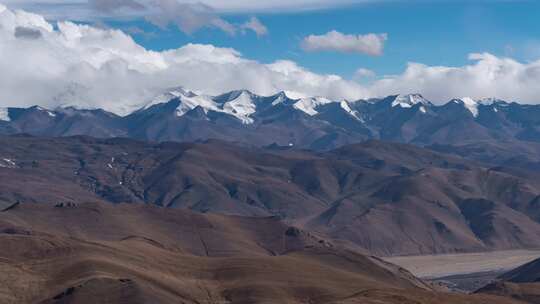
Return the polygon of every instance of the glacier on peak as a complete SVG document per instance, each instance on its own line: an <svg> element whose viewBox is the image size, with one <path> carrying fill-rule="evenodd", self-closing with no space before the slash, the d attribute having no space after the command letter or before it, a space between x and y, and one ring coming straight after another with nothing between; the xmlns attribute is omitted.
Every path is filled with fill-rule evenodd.
<svg viewBox="0 0 540 304"><path fill-rule="evenodd" d="M307 98L303 98L298 100L293 106L295 109L300 110L311 116L318 114L316 108L319 106L331 103L334 102L329 99L322 97L311 97Z"/></svg>
<svg viewBox="0 0 540 304"><path fill-rule="evenodd" d="M11 121L11 119L9 115L9 109L7 108L0 108L0 121L7 121L7 122Z"/></svg>
<svg viewBox="0 0 540 304"><path fill-rule="evenodd" d="M509 104L505 101L500 99L494 98L488 98L478 99L476 100L470 97L462 97L462 98L451 100L454 102L463 104L466 109L470 111L472 115L476 118L479 114L479 110L478 108L480 105L485 106L491 106L495 105L500 106L508 106Z"/></svg>
<svg viewBox="0 0 540 304"><path fill-rule="evenodd" d="M194 108L200 107L206 112L211 111L225 113L234 116L245 124L251 124L254 120L249 116L256 112L256 105L254 100L256 96L245 90L233 91L219 96L199 95L192 91L179 87L166 92L153 99L136 112L143 111L157 105L167 103L173 100L178 100L179 104L176 110L176 114L179 118Z"/></svg>
<svg viewBox="0 0 540 304"><path fill-rule="evenodd" d="M406 95L397 95L395 99L392 103L392 107L396 107L398 106L402 108L410 108L417 104L420 104L427 105L431 103L420 94L408 94Z"/></svg>
<svg viewBox="0 0 540 304"><path fill-rule="evenodd" d="M471 112L474 117L477 117L479 113L478 112L478 102L469 97L464 97L459 99L467 109Z"/></svg>
<svg viewBox="0 0 540 304"><path fill-rule="evenodd" d="M241 120L245 124L249 124L253 123L253 119L249 116L256 112L257 107L254 101L254 95L247 91L242 91L238 93L231 96L229 100L223 104L222 109L223 112L230 114L236 117Z"/></svg>

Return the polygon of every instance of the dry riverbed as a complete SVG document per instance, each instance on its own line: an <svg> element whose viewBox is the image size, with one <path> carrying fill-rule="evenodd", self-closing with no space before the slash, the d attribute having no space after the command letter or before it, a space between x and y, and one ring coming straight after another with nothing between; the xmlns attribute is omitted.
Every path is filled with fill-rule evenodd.
<svg viewBox="0 0 540 304"><path fill-rule="evenodd" d="M458 275L489 272L500 272L510 270L535 259L540 258L540 250L509 250L505 251L500 251L476 253L453 254L435 255L412 256L389 257L384 259L407 269L417 276L423 278L438 278Z"/></svg>

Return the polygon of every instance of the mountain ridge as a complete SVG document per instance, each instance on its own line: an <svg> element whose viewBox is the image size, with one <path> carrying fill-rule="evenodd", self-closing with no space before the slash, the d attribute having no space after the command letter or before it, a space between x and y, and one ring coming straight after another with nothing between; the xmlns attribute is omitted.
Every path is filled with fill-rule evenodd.
<svg viewBox="0 0 540 304"><path fill-rule="evenodd" d="M517 151L505 158L492 159L490 164L474 154L472 160L450 154L453 150L448 147L436 147L449 152L440 152L407 144L371 140L325 152L319 152L276 146L262 148L214 140L190 143L163 142L151 143L124 138L98 139L85 136L49 138L20 136L0 136L0 178L5 182L0 185L0 208L7 208L18 201L28 203L86 202L146 204L202 212L264 217L276 216L299 227L349 243L377 255L430 254L540 247L540 214L537 207L540 196L540 175L535 170L538 159L523 160L512 167Z"/></svg>
<svg viewBox="0 0 540 304"><path fill-rule="evenodd" d="M119 116L101 109L85 110L70 106L51 110L36 106L28 108L3 108L0 112L0 134L26 133L41 136L61 136L84 135L103 138L124 137L152 141L188 141L214 139L243 142L257 146L265 146L274 144L319 150L328 150L369 139L376 139L424 145L449 143L454 144L485 140L507 140L540 142L540 114L540 105L525 105L494 99L473 100L469 98L454 99L443 105L436 105L418 94L394 95L378 99L352 101L342 100L336 101L321 97L291 98L285 91L269 96L260 96L245 90L238 90L215 96L201 94L182 88L175 88L142 105L127 116Z"/></svg>

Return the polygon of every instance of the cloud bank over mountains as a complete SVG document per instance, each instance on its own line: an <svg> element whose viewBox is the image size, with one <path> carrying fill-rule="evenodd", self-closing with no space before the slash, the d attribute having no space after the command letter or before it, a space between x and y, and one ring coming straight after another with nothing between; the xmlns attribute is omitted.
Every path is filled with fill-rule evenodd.
<svg viewBox="0 0 540 304"><path fill-rule="evenodd" d="M371 82L361 83L335 75L318 74L290 60L278 60L269 64L246 58L234 49L216 47L212 45L188 44L178 48L159 52L145 49L124 32L68 22L58 22L55 26L39 15L0 6L0 105L4 107L39 105L51 108L63 105L73 105L85 108L103 108L119 114L125 114L168 88L181 85L192 89L214 94L236 89L248 89L258 94L269 95L281 90L286 90L308 96L323 96L333 99L357 99L401 93L419 92L436 103L442 103L454 97L469 96L475 98L494 97L530 103L540 103L540 61L524 63L508 58L501 58L487 53L470 55L471 64L459 67L429 66L418 63L409 63L405 71L398 75L373 77Z"/></svg>
<svg viewBox="0 0 540 304"><path fill-rule="evenodd" d="M280 90L288 90L308 95L323 95L335 98L356 98L366 94L358 84L334 75L322 75L314 73L291 61L281 60L266 64L245 58L236 49L220 48L210 45L188 44L179 48L158 52L148 50L138 44L128 35L118 30L99 28L67 22L58 22L56 28L41 16L18 10L13 11L6 8L0 8L0 69L0 99L3 106L28 106L37 104L51 108L67 104L82 107L100 107L122 115L168 88L180 85L214 94L243 87L261 94L271 94ZM15 34L25 28L25 38ZM29 30L40 35L28 35Z"/></svg>

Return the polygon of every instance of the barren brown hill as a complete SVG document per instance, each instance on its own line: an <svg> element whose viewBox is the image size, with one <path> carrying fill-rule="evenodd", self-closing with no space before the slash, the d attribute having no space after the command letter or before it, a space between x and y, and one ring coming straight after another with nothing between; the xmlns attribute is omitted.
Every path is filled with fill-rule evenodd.
<svg viewBox="0 0 540 304"><path fill-rule="evenodd" d="M371 141L322 153L278 147L255 148L217 141L201 143L147 143L124 139L101 140L85 137L61 138L14 137L0 137L0 204L5 207L16 202L56 203L61 202L100 202L149 204L197 211L248 216L278 216L291 224L362 247L376 255L422 254L540 247L540 214L536 206L540 200L540 185L533 170L488 164L409 145Z"/></svg>
<svg viewBox="0 0 540 304"><path fill-rule="evenodd" d="M500 303L515 303L511 300L489 295L464 296L435 292L404 270L375 258L366 256L334 245L329 241L285 224L274 217L256 218L216 215L205 215L184 210L174 210L151 206L88 203L84 204L16 204L0 213L0 243L3 249L0 253L0 303L7 303L270 303Z"/></svg>

